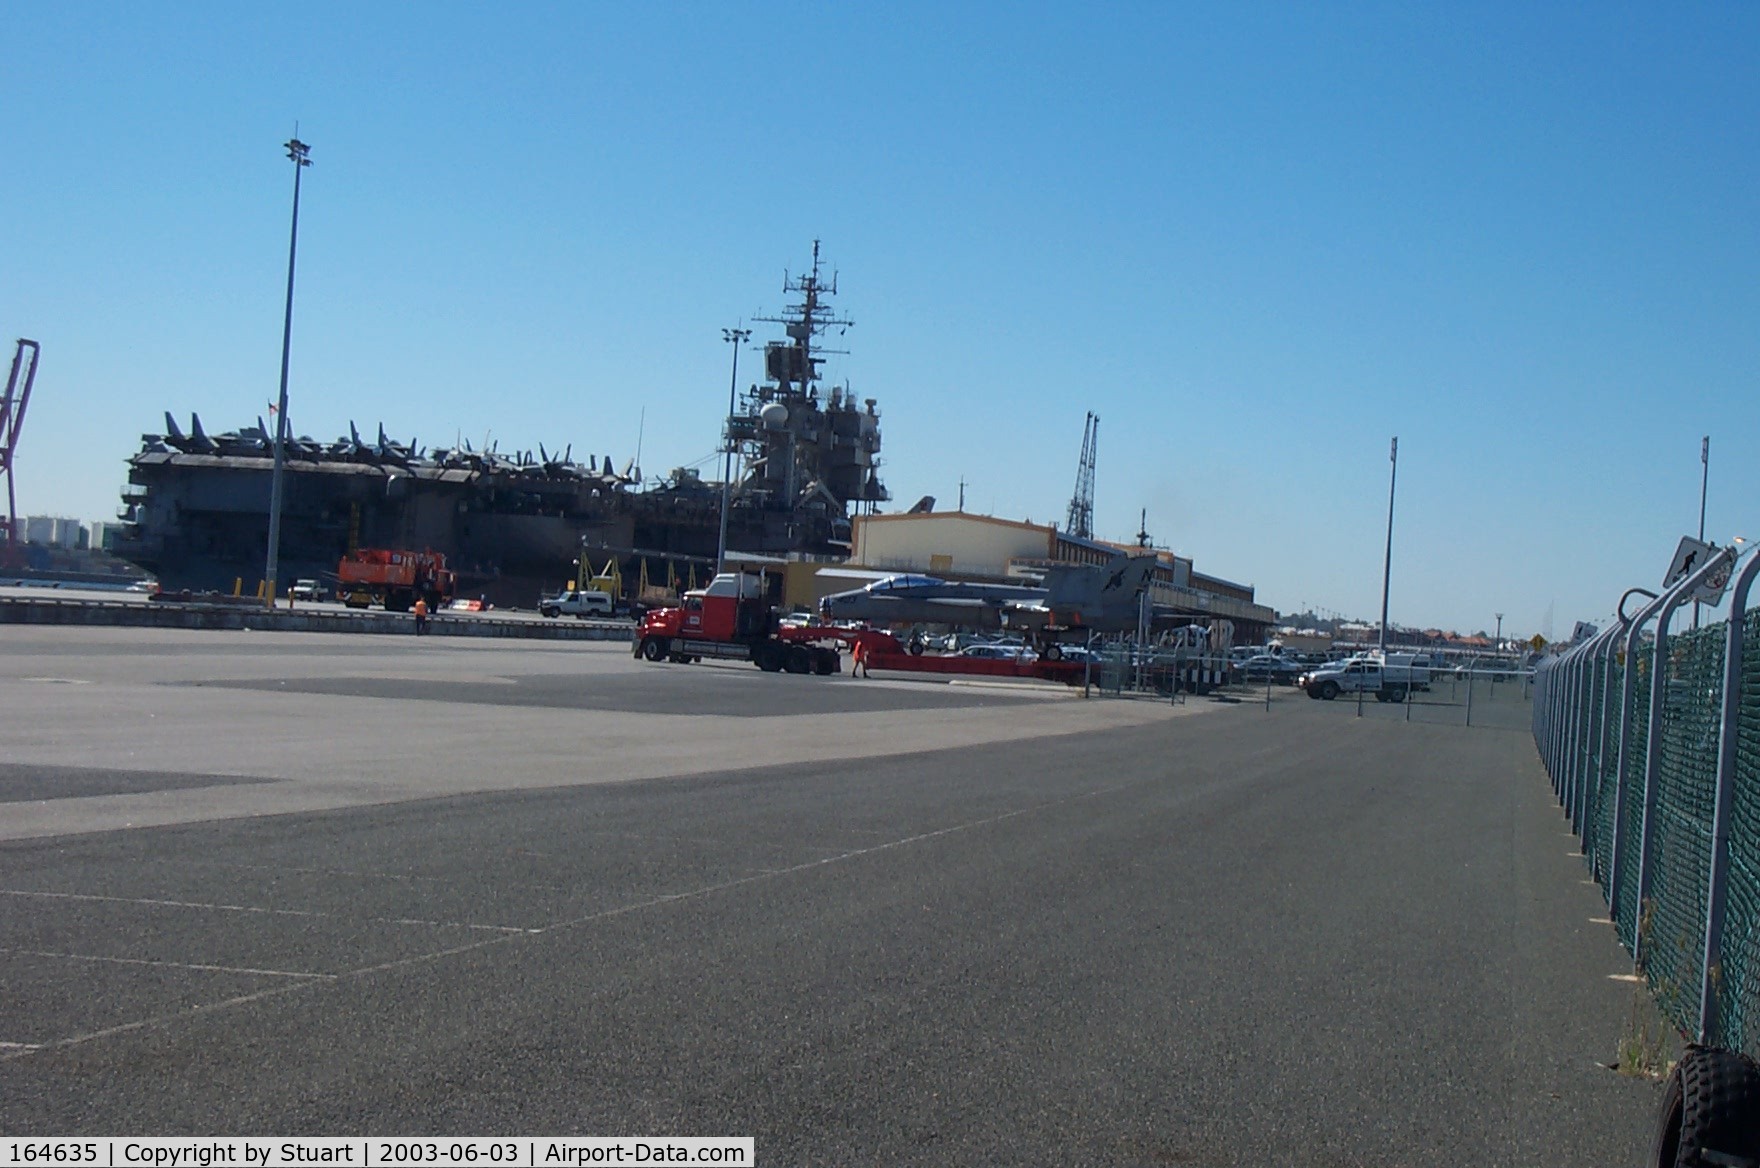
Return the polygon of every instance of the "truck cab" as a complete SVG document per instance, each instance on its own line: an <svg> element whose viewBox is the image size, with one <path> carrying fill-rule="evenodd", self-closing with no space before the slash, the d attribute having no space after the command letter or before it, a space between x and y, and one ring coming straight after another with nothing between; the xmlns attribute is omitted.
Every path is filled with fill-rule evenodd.
<svg viewBox="0 0 1760 1168"><path fill-rule="evenodd" d="M811 643L835 635L812 629L783 628L769 600L765 580L761 576L732 572L716 575L707 588L687 592L679 604L649 611L641 619L632 645L634 654L649 661L689 662L710 658L751 661L766 672L833 674L841 667L836 649Z"/></svg>

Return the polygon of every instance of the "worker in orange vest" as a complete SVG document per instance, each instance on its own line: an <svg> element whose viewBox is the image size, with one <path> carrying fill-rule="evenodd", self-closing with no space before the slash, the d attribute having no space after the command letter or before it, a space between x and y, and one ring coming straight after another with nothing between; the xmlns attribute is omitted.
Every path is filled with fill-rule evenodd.
<svg viewBox="0 0 1760 1168"><path fill-rule="evenodd" d="M413 608L415 620L415 631L418 636L425 633L428 621L428 607L425 598L418 597Z"/></svg>

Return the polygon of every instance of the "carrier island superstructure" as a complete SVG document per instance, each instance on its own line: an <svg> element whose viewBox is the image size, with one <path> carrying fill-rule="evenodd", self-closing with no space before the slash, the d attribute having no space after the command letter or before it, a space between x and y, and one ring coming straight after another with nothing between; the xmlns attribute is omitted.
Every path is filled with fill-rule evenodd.
<svg viewBox="0 0 1760 1168"><path fill-rule="evenodd" d="M363 438L351 422L348 436L326 443L303 438L288 441L280 559L284 578L326 576L356 547L409 548L443 552L459 574L460 593L482 593L501 604L525 604L569 575L576 557L588 556L597 571L614 558L629 577L668 564L708 563L717 552L722 491L689 467L647 484L632 459L618 467L610 456L574 459L573 448L504 453L495 448L418 449L387 437ZM847 555L851 517L889 498L879 476L881 438L877 402L821 382L822 335L851 326L828 305L837 281L823 274L815 241L811 269L784 281L785 311L759 321L781 325L784 336L764 344L764 382L747 387L726 427L735 463L728 522L730 550L774 557ZM118 553L154 573L167 588L225 589L260 578L266 553L273 433L266 423L210 436L195 417L186 431L167 413L165 433L143 435L142 447L130 460Z"/></svg>

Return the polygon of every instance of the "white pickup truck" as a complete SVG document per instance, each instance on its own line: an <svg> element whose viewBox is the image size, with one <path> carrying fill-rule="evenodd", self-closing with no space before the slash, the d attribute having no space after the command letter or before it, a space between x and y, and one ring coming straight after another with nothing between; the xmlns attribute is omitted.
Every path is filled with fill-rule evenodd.
<svg viewBox="0 0 1760 1168"><path fill-rule="evenodd" d="M611 596L605 592L585 590L569 590L540 601L539 610L542 616L552 619L567 613L581 619L594 616L609 617L613 615L613 602Z"/></svg>
<svg viewBox="0 0 1760 1168"><path fill-rule="evenodd" d="M1430 681L1429 669L1425 666L1397 663L1384 664L1374 659L1357 658L1328 664L1302 676L1298 681L1312 700L1332 700L1342 693L1372 692L1379 702L1402 702L1411 691L1427 689Z"/></svg>

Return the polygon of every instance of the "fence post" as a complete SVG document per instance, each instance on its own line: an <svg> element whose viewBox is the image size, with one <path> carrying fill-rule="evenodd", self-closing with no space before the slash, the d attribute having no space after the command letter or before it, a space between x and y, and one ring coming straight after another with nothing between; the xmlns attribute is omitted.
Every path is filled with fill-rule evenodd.
<svg viewBox="0 0 1760 1168"><path fill-rule="evenodd" d="M1667 688L1665 675L1669 624L1673 614L1694 592L1719 571L1727 571L1734 552L1726 548L1711 556L1699 570L1667 592L1658 615L1653 652L1646 747L1643 816L1641 821L1637 895L1637 908L1640 914L1649 895L1653 874L1652 853L1658 795L1656 778L1661 759L1661 726ZM1644 941L1640 931L1634 935L1634 963L1642 969Z"/></svg>
<svg viewBox="0 0 1760 1168"><path fill-rule="evenodd" d="M1718 1042L1722 1039L1722 1019L1713 981L1721 961L1721 936L1724 921L1729 861L1729 824L1735 779L1737 736L1741 706L1741 688L1745 633L1745 609L1750 588L1760 567L1760 558L1751 559L1735 580L1731 593L1721 711L1717 775L1707 893L1706 923L1703 954L1698 1041L1702 1044Z"/></svg>
<svg viewBox="0 0 1760 1168"><path fill-rule="evenodd" d="M1584 693L1590 709L1585 742L1584 781L1581 805L1579 834L1583 842L1583 854L1589 859L1592 873L1596 870L1595 849L1601 844L1593 829L1600 810L1600 788L1605 750L1608 707L1605 694L1608 678L1607 647L1616 641L1622 626L1613 626L1591 640L1588 652L1589 685Z"/></svg>
<svg viewBox="0 0 1760 1168"><path fill-rule="evenodd" d="M1466 725L1470 727L1472 723L1473 689L1475 672L1474 665L1477 659L1476 655L1468 660L1468 689L1466 707ZM1548 759L1548 770L1552 770Z"/></svg>
<svg viewBox="0 0 1760 1168"><path fill-rule="evenodd" d="M1584 714L1582 664L1587 657L1586 644L1572 648L1568 656L1568 706L1564 726L1566 741L1564 756L1567 780L1564 800L1565 810L1573 831L1580 831L1576 810L1580 785L1580 732Z"/></svg>
<svg viewBox="0 0 1760 1168"><path fill-rule="evenodd" d="M1625 666L1621 689L1620 709L1621 713L1615 792L1615 812L1608 888L1610 914L1618 927L1621 877L1631 858L1622 843L1626 827L1626 792L1633 776L1632 741L1636 695L1637 664L1642 630L1654 613L1664 604L1666 597L1657 597L1639 611L1627 627L1625 641ZM1634 914L1634 949L1637 916Z"/></svg>

